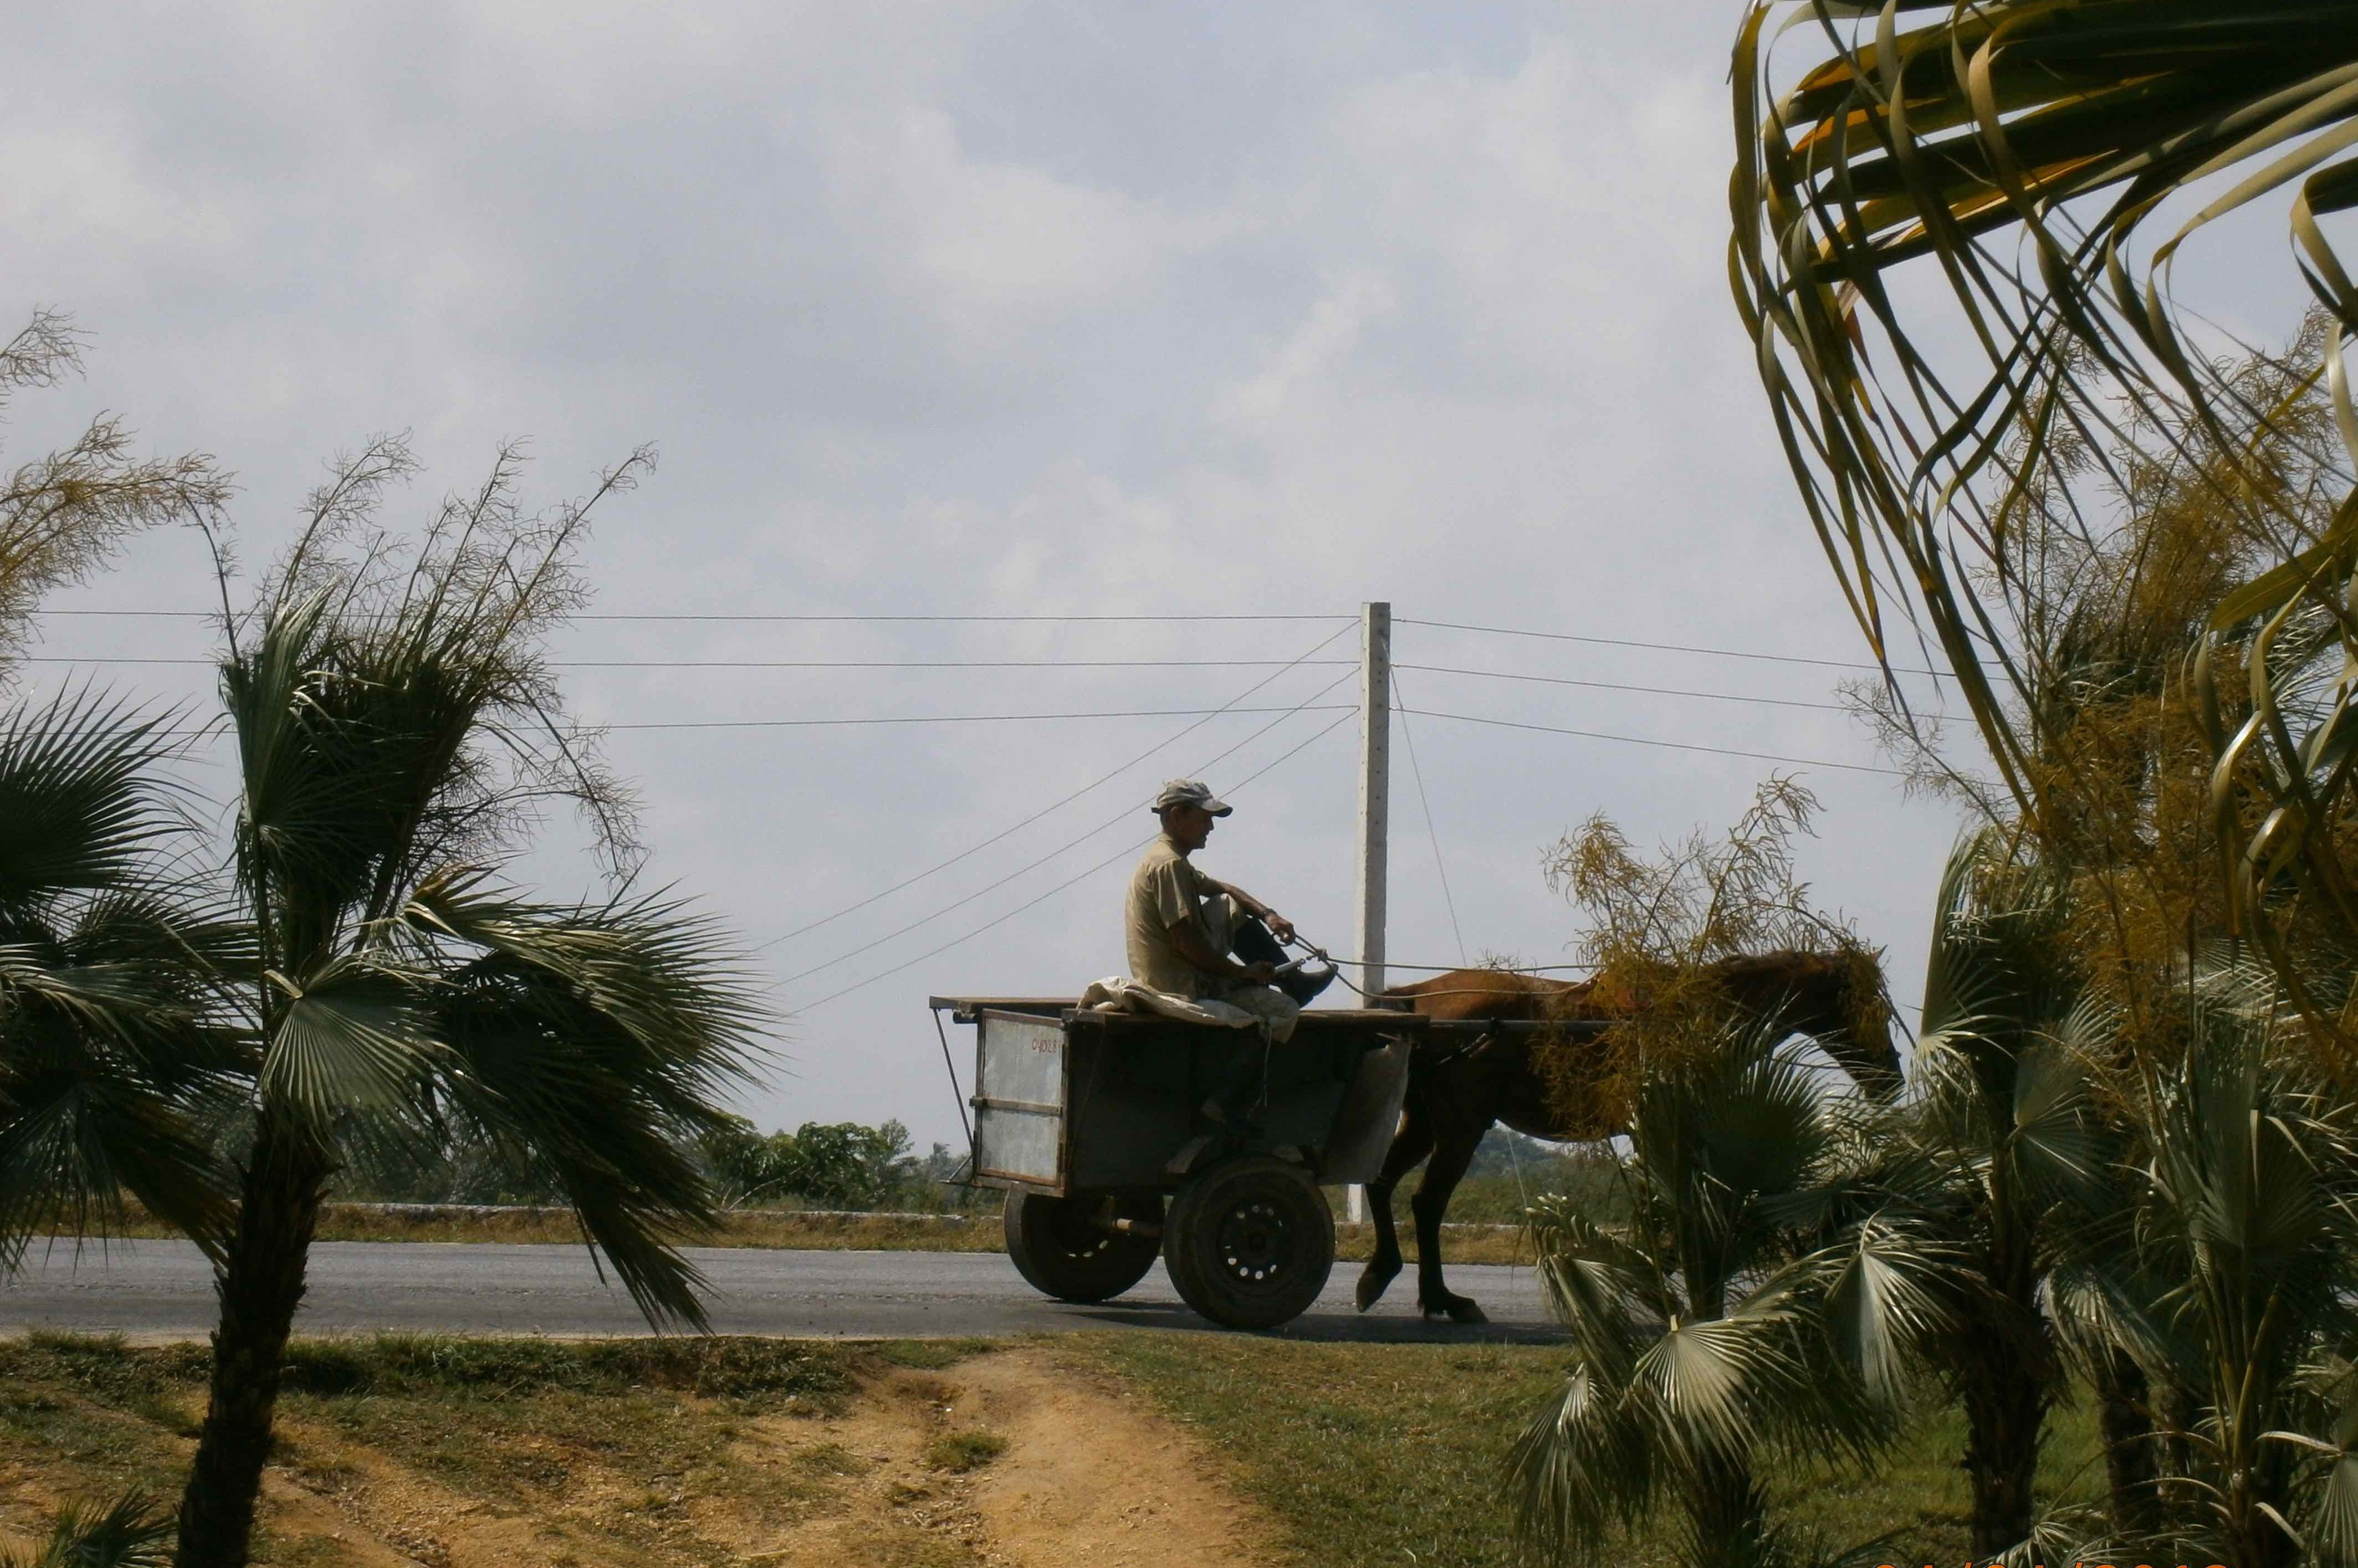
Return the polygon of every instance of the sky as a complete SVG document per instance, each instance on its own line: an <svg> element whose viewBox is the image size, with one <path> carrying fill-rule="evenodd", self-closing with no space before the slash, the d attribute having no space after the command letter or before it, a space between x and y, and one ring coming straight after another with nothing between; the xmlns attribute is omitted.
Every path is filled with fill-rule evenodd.
<svg viewBox="0 0 2358 1568"><path fill-rule="evenodd" d="M11 313L65 308L92 337L84 380L17 398L0 438L20 462L113 409L157 451L208 450L238 474L237 550L251 569L283 547L324 462L381 431L407 430L426 470L384 513L408 524L481 476L503 438L530 439L529 498L557 502L647 441L660 469L604 508L583 559L599 614L709 620L581 620L557 638L568 697L644 796L648 882L676 887L741 934L781 1016L775 1054L741 1108L764 1127L898 1117L925 1142L961 1136L927 996L1069 992L1121 967L1120 895L1159 781L1198 772L1237 804L1198 863L1260 895L1338 953L1351 944L1357 720L1349 707L1359 605L1391 604L1406 730L1395 729L1390 950L1399 963L1568 962L1579 919L1541 875L1545 848L1599 811L1642 845L1729 823L1770 770L1800 773L1826 808L1801 860L1815 897L1887 946L1898 996L1915 1000L1934 883L1958 824L1946 806L1905 797L1832 694L1864 652L1796 502L1726 285L1729 4L1379 6L768 4L27 7L0 21L12 84L0 121L0 212ZM22 690L75 682L202 706L212 583L200 540L165 532L53 611L180 611L183 618L49 614ZM558 819L510 874L564 893L596 886L579 826ZM2289 325L2296 292L2271 282L2251 301L2255 330ZM1252 617L1045 621L729 620L760 617ZM1140 716L881 724L806 721L1017 714Z"/></svg>

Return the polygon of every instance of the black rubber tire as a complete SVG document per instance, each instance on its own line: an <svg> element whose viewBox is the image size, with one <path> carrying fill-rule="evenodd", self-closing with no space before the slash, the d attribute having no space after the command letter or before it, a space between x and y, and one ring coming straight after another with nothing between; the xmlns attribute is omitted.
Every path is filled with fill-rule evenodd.
<svg viewBox="0 0 2358 1568"><path fill-rule="evenodd" d="M1191 1181L1175 1200L1166 1225L1164 1252L1174 1286L1190 1307L1217 1324L1241 1329L1271 1329L1297 1316L1315 1301L1328 1280L1335 1256L1335 1222L1324 1194L1302 1168L1268 1156L1253 1156L1224 1162Z"/></svg>
<svg viewBox="0 0 2358 1568"><path fill-rule="evenodd" d="M1109 1231L1095 1223L1109 1195L1090 1192L1060 1198L1010 1190L1003 1215L1006 1251L1025 1281L1051 1298L1083 1303L1099 1303L1120 1295L1139 1282L1153 1265L1161 1246L1158 1237ZM1148 1192L1113 1195L1117 1216L1151 1225L1163 1221L1160 1195Z"/></svg>

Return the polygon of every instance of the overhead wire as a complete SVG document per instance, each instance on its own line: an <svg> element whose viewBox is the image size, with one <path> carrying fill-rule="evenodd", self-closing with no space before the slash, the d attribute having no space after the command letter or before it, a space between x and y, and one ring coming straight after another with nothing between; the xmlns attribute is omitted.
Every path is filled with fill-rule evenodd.
<svg viewBox="0 0 2358 1568"><path fill-rule="evenodd" d="M1704 753L1895 777L1908 776L1898 770L1820 759L1802 758L1743 750L1665 741L1433 710L1406 710L1423 717L1482 725Z"/></svg>
<svg viewBox="0 0 2358 1568"><path fill-rule="evenodd" d="M1404 694L1399 680L1397 665L1390 671L1394 708L1401 715L1401 730L1430 840L1442 891L1462 964L1467 963L1466 944L1456 911L1433 816L1415 749Z"/></svg>
<svg viewBox="0 0 2358 1568"><path fill-rule="evenodd" d="M795 1010L805 1015L831 1002L935 957L980 935L1126 858L1152 839L1145 838L1124 847L1104 860L1017 906L942 945ZM1332 722L1231 788L1229 793L1236 793L1349 721L1349 715Z"/></svg>
<svg viewBox="0 0 2358 1568"><path fill-rule="evenodd" d="M1082 614L788 613L623 612L577 612L565 618L574 622L805 623L1059 623L1115 622L1121 623L1302 622L1357 621L1357 615L1293 613ZM51 617L186 619L220 621L219 611L91 608L38 610L33 614Z"/></svg>
<svg viewBox="0 0 2358 1568"><path fill-rule="evenodd" d="M635 612L584 611L567 618L575 622L806 624L854 623L888 624L957 623L990 624L1264 622L1356 621L1356 616L1306 613L1199 613L1179 614L1107 613L1038 614ZM1394 623L1478 633L1881 673L1883 665L1762 652L1404 617ZM89 608L38 610L34 614L49 617L220 620L218 611ZM1954 679L1949 672L1895 665L1891 673Z"/></svg>
<svg viewBox="0 0 2358 1568"><path fill-rule="evenodd" d="M550 660L546 667L576 669L857 669L870 670L977 668L981 669L1074 668L1098 669L1271 667L1290 668L1303 663L1329 665L1357 665L1356 660L1283 661L1275 659L1141 660L946 660L913 661L814 660ZM157 665L214 667L216 660L198 658L95 655L28 655L11 662L27 664Z"/></svg>
<svg viewBox="0 0 2358 1568"><path fill-rule="evenodd" d="M1396 623L1479 633L1789 664L1882 674L1882 665L1752 651L1725 649L1619 638L1488 626L1402 617ZM1896 666L1891 673L1954 678L1949 672Z"/></svg>
<svg viewBox="0 0 2358 1568"><path fill-rule="evenodd" d="M1299 709L1271 707L1240 708L1229 707L1215 708L1101 710L1074 712L957 715L929 715L750 720L698 720L596 723L590 728L617 731L783 729L936 724L1064 721L1133 718L1215 717L1228 713L1291 713Z"/></svg>
<svg viewBox="0 0 2358 1568"><path fill-rule="evenodd" d="M1851 711L1843 705L1748 695L1711 692L1545 676L1428 665L1401 664L1392 667L1430 673L1641 694L1685 697L1842 713Z"/></svg>
<svg viewBox="0 0 2358 1568"><path fill-rule="evenodd" d="M1069 850L1131 819L1131 808L1125 808L1122 814L1095 827L1048 853L920 919L822 962L785 977L780 983L787 984L845 962L932 923L1051 861ZM1281 712L1280 717L1193 770L1198 774L1303 711L1332 710L1314 707L1315 698L1352 677L1346 674L1301 704Z"/></svg>
<svg viewBox="0 0 2358 1568"><path fill-rule="evenodd" d="M763 951L830 924L929 878L957 864L1099 788L1161 751L1206 725L1217 713L1206 715L1045 807L956 855L864 899L763 944L756 951ZM1320 641L1290 664L1242 691L1219 711L1224 713L1268 686L1290 669L1305 663L1351 629L1347 624Z"/></svg>

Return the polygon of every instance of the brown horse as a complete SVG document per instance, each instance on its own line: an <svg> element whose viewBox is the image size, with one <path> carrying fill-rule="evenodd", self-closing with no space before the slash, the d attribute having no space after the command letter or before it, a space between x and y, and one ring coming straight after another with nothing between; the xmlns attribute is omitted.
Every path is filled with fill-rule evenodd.
<svg viewBox="0 0 2358 1568"><path fill-rule="evenodd" d="M1444 1314L1461 1324L1487 1321L1476 1303L1445 1289L1439 1230L1451 1195L1492 1123L1550 1141L1601 1141L1625 1130L1603 1107L1557 1104L1533 1059L1534 1033L1498 1031L1474 1039L1422 1041L1412 1048L1401 1123L1379 1177L1366 1187L1378 1245L1357 1286L1359 1311L1372 1306L1403 1266L1390 1204L1394 1188L1428 1153L1432 1156L1411 1204L1419 1244L1419 1305L1427 1318ZM1874 971L1845 955L1790 951L1726 960L1712 967L1722 994L1734 1008L1777 1019L1812 1039L1863 1088L1881 1100L1900 1087L1899 1062L1889 1035L1890 1009L1879 979L1861 984ZM1434 1019L1489 1021L1610 1020L1633 1016L1639 1008L1599 991L1595 981L1563 982L1503 970L1461 969L1383 992L1383 999ZM1593 1037L1564 1037L1552 1050L1599 1050Z"/></svg>

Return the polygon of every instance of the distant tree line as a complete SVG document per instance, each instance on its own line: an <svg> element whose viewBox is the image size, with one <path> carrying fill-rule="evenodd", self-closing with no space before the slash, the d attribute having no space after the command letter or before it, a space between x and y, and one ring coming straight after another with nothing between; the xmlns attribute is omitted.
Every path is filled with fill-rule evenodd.
<svg viewBox="0 0 2358 1568"><path fill-rule="evenodd" d="M968 1156L938 1141L920 1156L904 1124L804 1123L794 1131L761 1132L750 1119L730 1116L698 1141L695 1152L721 1203L730 1207L870 1210L955 1210L973 1206L973 1192L947 1184L964 1174ZM426 1152L408 1142L360 1148L336 1180L333 1196L343 1201L461 1204L557 1204L565 1201L561 1183L526 1150L464 1130Z"/></svg>

